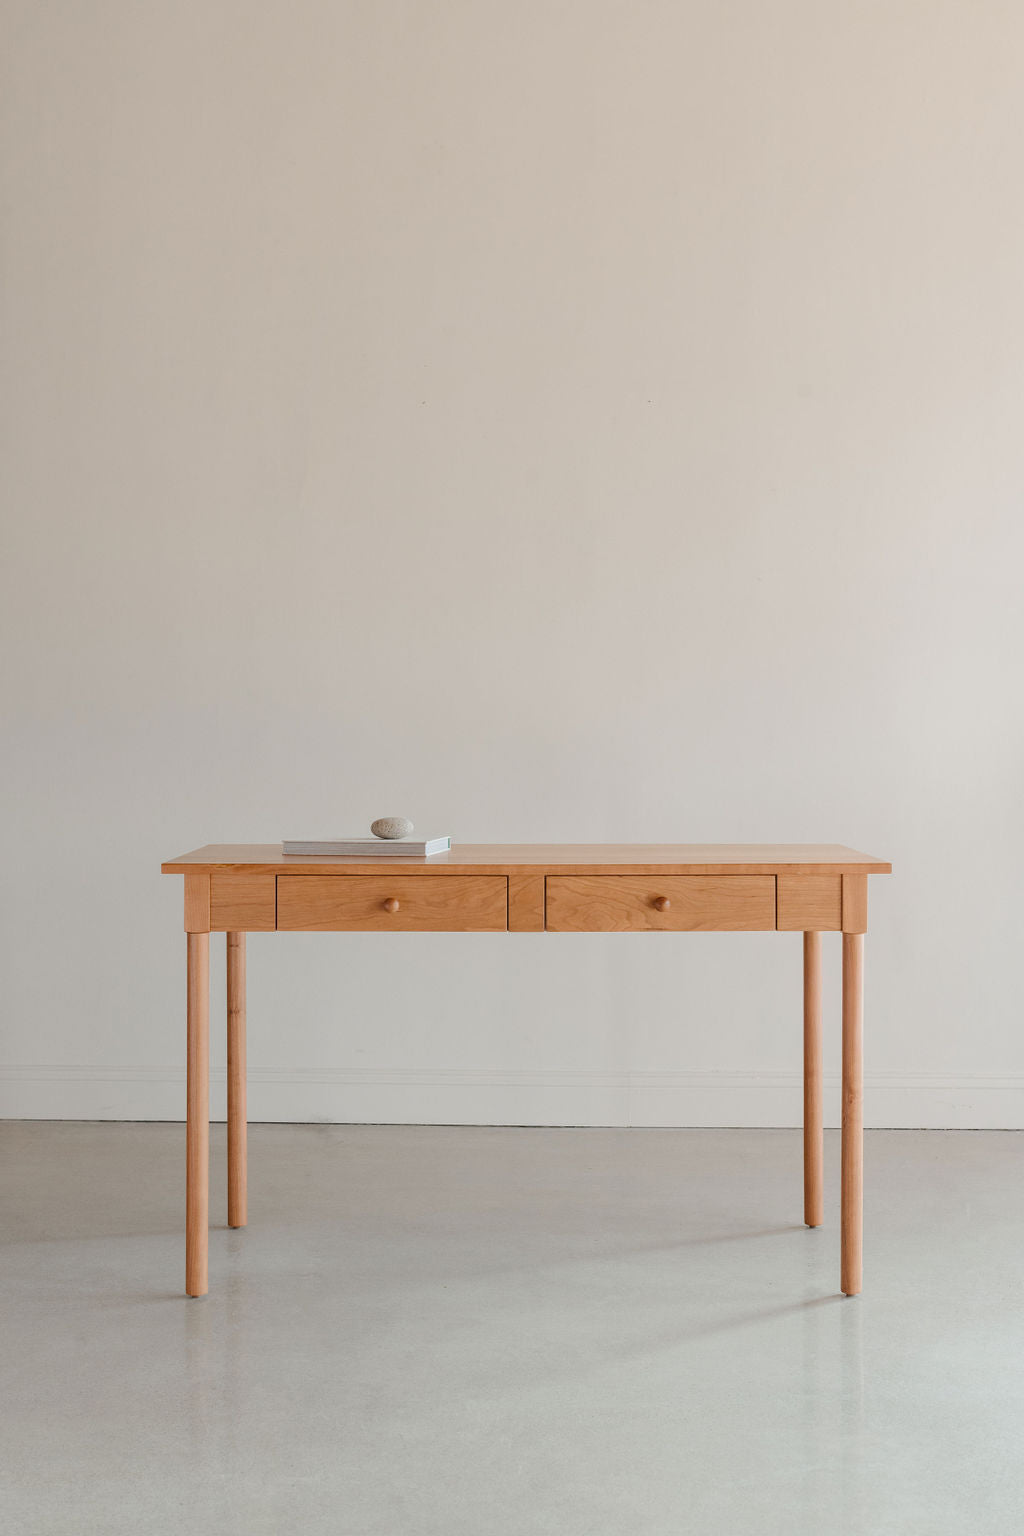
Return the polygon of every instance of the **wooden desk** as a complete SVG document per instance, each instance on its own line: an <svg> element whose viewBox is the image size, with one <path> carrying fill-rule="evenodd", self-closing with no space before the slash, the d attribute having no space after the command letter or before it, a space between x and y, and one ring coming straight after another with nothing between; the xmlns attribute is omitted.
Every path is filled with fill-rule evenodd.
<svg viewBox="0 0 1024 1536"><path fill-rule="evenodd" d="M821 933L834 930L843 934L842 1032L841 1290L856 1295L862 1284L862 1023L863 945L867 924L867 875L891 873L891 864L838 845L464 845L428 860L286 857L276 845L207 846L162 865L162 872L184 875L184 925L187 937L186 1293L198 1297L208 1290L209 1039L209 933L227 933L228 1221L233 1228L246 1225L245 935L247 931L396 931L621 932L786 931L803 933L804 1221L813 1228L823 1217L821 1001Z"/></svg>

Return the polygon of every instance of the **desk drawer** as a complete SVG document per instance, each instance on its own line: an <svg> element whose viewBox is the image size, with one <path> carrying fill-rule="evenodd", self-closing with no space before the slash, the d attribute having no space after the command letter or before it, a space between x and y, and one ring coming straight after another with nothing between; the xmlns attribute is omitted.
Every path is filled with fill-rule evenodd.
<svg viewBox="0 0 1024 1536"><path fill-rule="evenodd" d="M338 875L277 877L277 927L279 931L505 931L507 927L507 879L503 876Z"/></svg>
<svg viewBox="0 0 1024 1536"><path fill-rule="evenodd" d="M546 882L546 929L566 932L655 931L773 930L776 924L775 876L548 876Z"/></svg>

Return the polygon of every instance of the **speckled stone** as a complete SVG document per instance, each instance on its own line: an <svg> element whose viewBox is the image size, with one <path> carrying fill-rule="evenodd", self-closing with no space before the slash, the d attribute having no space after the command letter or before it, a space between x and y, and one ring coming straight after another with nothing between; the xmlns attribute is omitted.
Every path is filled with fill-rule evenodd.
<svg viewBox="0 0 1024 1536"><path fill-rule="evenodd" d="M401 839L411 834L414 829L413 824L407 817L385 817L375 820L371 825L370 831L379 838L388 840Z"/></svg>

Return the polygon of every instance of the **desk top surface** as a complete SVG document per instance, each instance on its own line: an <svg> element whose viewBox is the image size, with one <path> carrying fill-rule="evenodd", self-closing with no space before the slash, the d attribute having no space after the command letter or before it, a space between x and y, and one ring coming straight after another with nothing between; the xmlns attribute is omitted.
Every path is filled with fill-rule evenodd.
<svg viewBox="0 0 1024 1536"><path fill-rule="evenodd" d="M424 858L337 856L333 857L284 855L279 844L262 845L208 845L163 863L161 872L183 874L216 869L263 873L378 873L395 869L408 873L505 873L510 869L531 868L549 873L624 874L667 873L717 875L740 874L891 874L891 863L841 845L795 844L507 844L503 845L457 844L447 853Z"/></svg>

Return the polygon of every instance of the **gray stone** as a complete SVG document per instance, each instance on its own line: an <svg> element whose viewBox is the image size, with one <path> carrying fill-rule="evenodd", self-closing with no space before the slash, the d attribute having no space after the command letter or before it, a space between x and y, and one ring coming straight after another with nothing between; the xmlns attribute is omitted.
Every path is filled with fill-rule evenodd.
<svg viewBox="0 0 1024 1536"><path fill-rule="evenodd" d="M406 817L385 817L375 820L371 825L370 831L379 838L389 840L400 839L409 835L414 830L413 823Z"/></svg>

